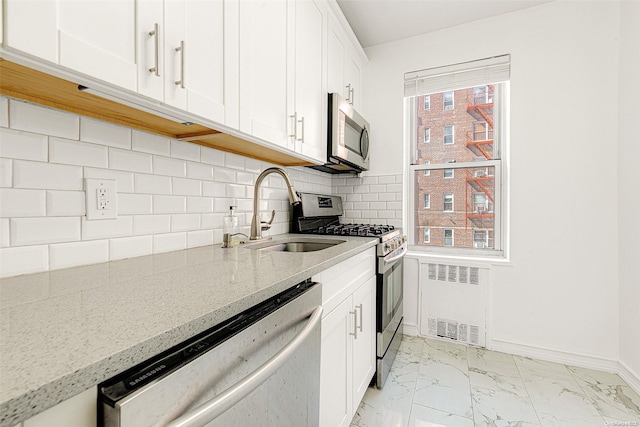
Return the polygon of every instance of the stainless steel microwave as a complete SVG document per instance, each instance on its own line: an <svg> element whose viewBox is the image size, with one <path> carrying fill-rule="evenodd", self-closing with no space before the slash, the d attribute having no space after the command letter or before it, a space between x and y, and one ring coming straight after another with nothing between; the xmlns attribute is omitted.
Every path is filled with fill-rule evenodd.
<svg viewBox="0 0 640 427"><path fill-rule="evenodd" d="M328 130L328 163L314 168L331 173L356 173L369 170L369 124L350 104L337 93L329 93Z"/></svg>

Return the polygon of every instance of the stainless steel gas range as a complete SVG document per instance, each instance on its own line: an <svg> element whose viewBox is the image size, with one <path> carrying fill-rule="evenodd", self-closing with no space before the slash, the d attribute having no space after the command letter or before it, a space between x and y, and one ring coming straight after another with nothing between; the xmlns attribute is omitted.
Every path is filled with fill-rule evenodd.
<svg viewBox="0 0 640 427"><path fill-rule="evenodd" d="M376 237L380 240L377 246L377 278L376 301L377 345L377 367L375 383L378 388L382 388L398 350L401 341L403 314L403 258L407 250L407 240L400 230L391 225L359 224L346 224L339 222L343 212L342 197L309 193L299 193L301 203L293 207L291 232L296 233L331 235L344 235Z"/></svg>

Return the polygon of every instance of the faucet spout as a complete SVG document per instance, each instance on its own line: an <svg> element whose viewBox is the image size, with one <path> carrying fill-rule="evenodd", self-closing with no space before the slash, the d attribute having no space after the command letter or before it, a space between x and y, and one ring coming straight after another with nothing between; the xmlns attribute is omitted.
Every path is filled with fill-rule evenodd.
<svg viewBox="0 0 640 427"><path fill-rule="evenodd" d="M283 168L272 167L265 170L257 177L254 189L254 201L250 240L263 240L262 231L270 228L274 218L273 214L269 222L260 221L259 202L260 186L265 177L270 174L276 173L282 176L287 186L289 195L290 203L293 205L299 204L301 201L296 192L289 177Z"/></svg>

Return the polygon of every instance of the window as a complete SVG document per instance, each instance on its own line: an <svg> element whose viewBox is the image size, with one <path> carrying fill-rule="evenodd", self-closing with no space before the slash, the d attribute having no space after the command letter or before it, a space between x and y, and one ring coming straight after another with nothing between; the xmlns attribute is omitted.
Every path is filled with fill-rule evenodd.
<svg viewBox="0 0 640 427"><path fill-rule="evenodd" d="M454 194L450 193L446 193L443 197L443 211L446 212L453 212L454 210Z"/></svg>
<svg viewBox="0 0 640 427"><path fill-rule="evenodd" d="M443 143L446 145L454 144L454 126L452 125L446 125L448 126L444 126L443 137Z"/></svg>
<svg viewBox="0 0 640 427"><path fill-rule="evenodd" d="M430 228L425 228L423 231L423 242L426 243L430 243Z"/></svg>
<svg viewBox="0 0 640 427"><path fill-rule="evenodd" d="M505 55L500 57L405 73L405 133L408 164L406 168L407 177L405 181L407 198L409 243L414 250L421 250L423 246L432 252L473 257L482 256L506 257L505 233L507 229L505 201L508 180L503 179L507 159L503 158L507 145L510 57ZM444 108L424 109L423 102L427 95L436 102L443 102ZM418 145L424 138L427 127L436 142L442 138L443 143ZM424 234L427 228L435 231L432 239L425 243ZM464 103L454 108L454 100ZM435 198L432 207L431 196Z"/></svg>
<svg viewBox="0 0 640 427"><path fill-rule="evenodd" d="M430 108L430 95L425 95L424 98L424 110L429 110Z"/></svg>
<svg viewBox="0 0 640 427"><path fill-rule="evenodd" d="M443 244L445 246L453 247L454 245L454 230L452 229L444 229L444 233Z"/></svg>
<svg viewBox="0 0 640 427"><path fill-rule="evenodd" d="M430 142L430 128L425 128L424 131L424 135L423 142L427 143Z"/></svg>
<svg viewBox="0 0 640 427"><path fill-rule="evenodd" d="M443 97L444 110L453 110L454 108L454 92L452 91L447 91L449 92L444 92Z"/></svg>

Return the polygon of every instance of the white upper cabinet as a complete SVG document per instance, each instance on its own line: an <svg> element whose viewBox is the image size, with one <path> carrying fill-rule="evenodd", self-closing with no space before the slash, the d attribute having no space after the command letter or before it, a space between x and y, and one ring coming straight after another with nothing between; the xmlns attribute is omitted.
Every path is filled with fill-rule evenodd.
<svg viewBox="0 0 640 427"><path fill-rule="evenodd" d="M286 0L241 1L239 5L239 18L240 88L239 92L240 130L256 137L286 148L293 149L293 142L288 133L288 111L287 98L290 91L287 69L288 61L287 38L288 6Z"/></svg>
<svg viewBox="0 0 640 427"><path fill-rule="evenodd" d="M327 161L327 141L326 137L327 127L327 96L323 57L325 50L326 18L327 14L322 3L314 1L298 1L293 3L295 7L295 80L295 103L293 107L295 124L294 133L296 151L304 155L323 162Z"/></svg>
<svg viewBox="0 0 640 427"><path fill-rule="evenodd" d="M331 93L338 93L348 102L356 108L360 106L361 84L361 61L356 53L357 47L352 44L345 34L345 32L333 16L329 18L327 63L328 75L328 91Z"/></svg>

